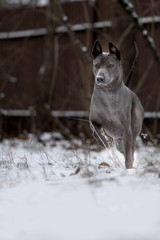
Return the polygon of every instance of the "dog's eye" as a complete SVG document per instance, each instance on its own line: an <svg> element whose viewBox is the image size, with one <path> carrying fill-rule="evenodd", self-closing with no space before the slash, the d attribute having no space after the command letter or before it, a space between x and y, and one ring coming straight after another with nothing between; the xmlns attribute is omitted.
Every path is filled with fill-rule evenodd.
<svg viewBox="0 0 160 240"><path fill-rule="evenodd" d="M114 65L115 64L109 63L108 66L110 68L112 68Z"/></svg>
<svg viewBox="0 0 160 240"><path fill-rule="evenodd" d="M96 68L100 68L100 64L96 64L95 67Z"/></svg>

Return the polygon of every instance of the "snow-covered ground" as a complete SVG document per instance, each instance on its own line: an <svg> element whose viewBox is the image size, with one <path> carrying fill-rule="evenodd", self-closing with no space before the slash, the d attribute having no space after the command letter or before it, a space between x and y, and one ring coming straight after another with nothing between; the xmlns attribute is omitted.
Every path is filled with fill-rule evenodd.
<svg viewBox="0 0 160 240"><path fill-rule="evenodd" d="M34 136L30 135L25 139L7 139L0 143L0 239L5 240L113 240L160 240L160 148L152 145L144 146L139 139L135 155L135 169L131 170L125 170L123 156L114 149L101 151L97 151L95 146L91 147L89 143L83 145L80 140L65 141L60 134L56 133L50 134L46 133L41 136L42 143L37 142Z"/></svg>

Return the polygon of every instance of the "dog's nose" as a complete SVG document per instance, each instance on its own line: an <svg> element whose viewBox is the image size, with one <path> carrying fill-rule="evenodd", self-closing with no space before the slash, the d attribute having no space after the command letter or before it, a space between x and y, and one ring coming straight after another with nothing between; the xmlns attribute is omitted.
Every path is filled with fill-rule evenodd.
<svg viewBox="0 0 160 240"><path fill-rule="evenodd" d="M97 81L98 83L102 83L104 79L104 77L102 76L97 76Z"/></svg>

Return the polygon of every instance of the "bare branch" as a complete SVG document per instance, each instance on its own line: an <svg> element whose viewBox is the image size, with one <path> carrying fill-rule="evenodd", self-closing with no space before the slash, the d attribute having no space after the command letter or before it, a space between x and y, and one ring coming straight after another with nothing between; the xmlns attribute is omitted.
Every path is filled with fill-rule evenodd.
<svg viewBox="0 0 160 240"><path fill-rule="evenodd" d="M137 44L135 41L135 45L136 55L131 67L130 71L127 77L127 79L125 83L126 86L129 87L130 87L132 78L133 78L135 66L138 59L138 55L139 53Z"/></svg>
<svg viewBox="0 0 160 240"><path fill-rule="evenodd" d="M160 70L160 57L157 51L157 49L154 40L150 35L149 37L148 31L143 27L143 23L140 19L138 15L134 9L134 7L132 3L128 0L118 0L118 2L126 13L128 14L134 23L135 26L139 31L141 35L146 42L148 46L151 51L156 63L158 67L159 72Z"/></svg>

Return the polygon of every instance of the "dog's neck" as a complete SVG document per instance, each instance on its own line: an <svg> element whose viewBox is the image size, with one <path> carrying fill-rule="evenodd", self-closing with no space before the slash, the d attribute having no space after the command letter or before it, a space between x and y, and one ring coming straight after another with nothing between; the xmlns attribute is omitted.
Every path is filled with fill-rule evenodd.
<svg viewBox="0 0 160 240"><path fill-rule="evenodd" d="M94 85L95 89L97 89L100 93L101 91L104 92L109 93L113 93L119 90L124 84L122 76L118 76L118 77L112 80L108 85L103 85L105 86L101 85L98 85L96 82Z"/></svg>

